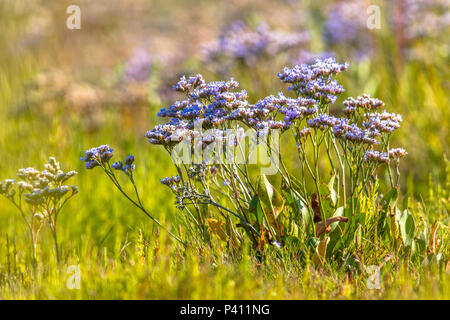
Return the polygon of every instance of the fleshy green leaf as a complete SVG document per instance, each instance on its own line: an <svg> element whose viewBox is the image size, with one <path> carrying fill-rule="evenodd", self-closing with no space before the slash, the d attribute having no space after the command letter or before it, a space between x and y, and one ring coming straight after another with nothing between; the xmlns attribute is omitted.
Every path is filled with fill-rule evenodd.
<svg viewBox="0 0 450 320"><path fill-rule="evenodd" d="M401 235L404 243L407 247L411 246L414 238L415 228L415 222L413 217L409 212L408 210L405 210L401 216L399 220L400 230Z"/></svg>

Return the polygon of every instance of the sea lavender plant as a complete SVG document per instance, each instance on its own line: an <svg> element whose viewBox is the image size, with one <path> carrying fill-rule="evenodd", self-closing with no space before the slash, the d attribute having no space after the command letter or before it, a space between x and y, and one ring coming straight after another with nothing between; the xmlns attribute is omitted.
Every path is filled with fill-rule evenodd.
<svg viewBox="0 0 450 320"><path fill-rule="evenodd" d="M291 131L295 140L301 166L300 180L288 171L283 161L278 169L281 176L284 190L289 190L290 194L280 193L262 175L255 184L248 173L247 162L242 166L236 163L221 163L213 165L207 162L200 165L176 164L178 176L162 179L161 183L167 185L177 197L177 207L187 211L193 225L204 231L210 215L202 211L202 204L214 205L222 217L228 221L230 240L234 234L242 241L242 235L229 220L233 215L241 221L240 225L253 241L256 247L260 246L261 236L267 233L269 243L284 244L283 218L279 216L287 197L295 197L301 206L305 206L314 217L316 236L328 232L328 223L347 221L345 217L330 217L340 204L351 216L357 213L357 198L363 191L367 194L375 192L373 184L376 170L381 164L386 164L391 178L390 158L395 156L397 160L407 152L389 151L389 138L393 131L398 129L402 120L401 116L378 110L384 106L384 102L366 95L356 98L349 98L344 101L344 118L329 115L330 107L345 90L334 77L348 68L348 64L340 64L330 57L309 65L305 64L283 69L278 75L281 81L290 85L288 90L295 93L294 99L281 93L264 98L252 105L247 102L245 91L233 92L239 85L236 81L206 83L201 75L187 79L183 77L173 89L186 94L187 100L178 101L168 108L161 109L158 116L171 118L166 124L158 125L146 135L150 143L164 146L169 153L184 139L201 139L203 149L215 140L221 140L226 129L233 126L238 129L251 128L261 136L268 135L271 130ZM321 154L325 154L332 172L331 180L325 190L323 186L326 181L319 167ZM232 204L230 208L220 204L225 193ZM203 133L202 129L215 129L214 135ZM195 122L201 122L200 130L194 130ZM311 181L315 187L315 191L310 190ZM333 190L336 179L338 190ZM189 211L192 204L196 213ZM258 216L258 207L263 216Z"/></svg>
<svg viewBox="0 0 450 320"><path fill-rule="evenodd" d="M49 226L54 242L57 261L60 262L60 254L57 236L57 218L68 200L78 193L78 188L73 185L65 185L65 182L78 173L75 171L64 172L54 157L50 157L48 163L44 165L44 170L40 171L31 167L27 168L19 169L17 173L19 180L8 179L0 182L0 194L9 199L20 212L29 230L32 243L33 262L36 267L37 259L37 246L40 230L46 224Z"/></svg>
<svg viewBox="0 0 450 320"><path fill-rule="evenodd" d="M318 241L331 253L343 255L346 247L354 239L358 224L364 213L361 208L368 199L377 199L380 189L379 173L387 169L392 189L399 191L399 160L408 153L400 148L390 149L391 136L400 126L402 119L400 115L387 112L382 101L365 94L359 97L345 99L341 118L333 114L332 107L344 90L337 77L349 67L347 63L342 64L330 57L308 65L304 64L282 69L277 78L289 85L287 94L270 95L252 104L248 102L246 90L238 91L239 83L234 80L207 83L202 76L184 77L173 87L186 97L159 111L158 116L168 119L166 123L157 125L145 134L150 144L162 147L173 157L176 175L159 180L174 193L176 207L182 212L179 216L188 231L187 236L210 244L216 236L234 251L249 239L256 251L263 252L265 247L285 248L291 246L293 241L308 243L316 250ZM113 152L107 145L87 151L84 160L87 168L101 166L116 186L125 194L112 169L123 171L133 181L133 156L109 165ZM255 176L251 156L252 152L242 152L246 138L249 144L262 146L281 181L281 188L274 187L265 174ZM286 159L279 150L267 141L278 133L292 134L298 158L297 170L288 169ZM241 151L244 161L238 161L237 152L227 158L229 146ZM145 212L136 190L137 200L128 199ZM318 264L323 260L315 250L313 260ZM309 254L306 246L301 249L303 255ZM372 207L382 205L373 200ZM397 176L397 184L394 178L393 165ZM382 202L389 202L387 195Z"/></svg>

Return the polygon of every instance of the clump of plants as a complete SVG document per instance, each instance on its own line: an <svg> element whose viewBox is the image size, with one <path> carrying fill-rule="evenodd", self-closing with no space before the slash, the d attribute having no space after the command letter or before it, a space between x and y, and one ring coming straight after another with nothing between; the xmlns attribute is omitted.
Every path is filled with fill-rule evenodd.
<svg viewBox="0 0 450 320"><path fill-rule="evenodd" d="M174 176L161 179L161 183L169 187L175 198L181 222L187 232L180 236L171 235L184 243L194 240L209 244L218 241L224 243L233 253L249 242L259 257L268 251L284 252L307 261L312 260L316 266L323 266L325 262L339 261L349 268L360 268L365 262L367 252L375 253L375 260L381 261L393 251L397 258L402 254L426 255L426 248L420 246L421 241L416 236L416 224L406 202L402 206L397 203L400 196L400 159L408 154L403 148L392 148L392 134L401 126L402 116L384 111L385 103L366 94L355 98L345 98L342 107L334 108L339 95L345 91L336 79L339 74L347 70L349 64L339 64L332 57L309 65L305 64L283 69L277 76L281 81L288 84L289 95L279 93L249 104L246 90L238 91L239 84L235 81L206 82L201 75L188 78L182 77L173 89L184 94L185 98L162 110L157 115L171 120L148 131L146 136L151 144L163 147L172 157L176 172ZM145 210L136 189L136 201L125 194L112 169L124 171L134 186L131 163L128 159L109 165L113 151L107 146L87 150L84 160L88 169L100 165L111 180L126 197L159 225L158 221ZM283 152L287 148L298 154L295 163L289 163ZM279 145L279 137L286 134L291 136L292 145Z"/></svg>
<svg viewBox="0 0 450 320"><path fill-rule="evenodd" d="M53 238L57 261L60 262L60 253L57 232L57 220L68 200L78 193L78 188L73 185L64 184L78 172L74 171L64 172L54 157L50 157L48 163L44 165L44 170L41 171L31 167L19 169L17 173L18 179L7 179L0 182L0 194L8 199L19 211L29 231L32 247L33 262L35 267L37 262L37 248L40 231L46 224L49 228Z"/></svg>

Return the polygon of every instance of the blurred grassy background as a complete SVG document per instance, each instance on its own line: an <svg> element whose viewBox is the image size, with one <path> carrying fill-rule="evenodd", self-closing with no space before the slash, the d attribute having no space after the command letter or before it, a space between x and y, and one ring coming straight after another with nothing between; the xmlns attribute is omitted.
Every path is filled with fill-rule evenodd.
<svg viewBox="0 0 450 320"><path fill-rule="evenodd" d="M173 174L170 158L158 147L150 146L144 137L145 131L157 124L156 111L178 99L169 89L181 74L204 73L209 80L218 80L220 76L203 63L200 56L202 44L215 39L222 27L239 18L253 25L263 20L275 28L292 32L308 31L311 39L307 50L314 52L333 51L339 60L350 62L350 70L340 78L348 96L368 93L384 101L388 111L403 114L403 126L395 136L394 145L403 147L410 153L402 165L404 190L419 199L428 192L430 178L433 184L445 184L445 157L449 150L449 58L448 27L436 37L419 37L406 48L398 40L389 20L389 9L383 1L381 28L362 35L371 39L370 55L362 58L354 55L349 43L329 44L323 36L323 29L333 1L209 1L80 0L82 30L69 30L65 27L67 6L73 1L44 1L2 0L0 7L0 180L15 176L17 169L30 166L41 168L49 156L55 156L65 170L73 169L79 172L73 183L79 185L80 193L65 210L60 219L60 237L68 260L80 260L87 266L86 257L122 257L124 244L139 238L139 230L148 230L149 222L117 194L100 171L87 172L79 159L85 149L105 143L111 144L118 155L136 154L138 185L142 190L144 204L162 220L170 221L176 212L171 193L159 184L160 178ZM267 57L254 67L237 67L229 72L251 95L251 102L283 89L275 73L291 63L287 56ZM25 258L24 248L29 241L20 217L3 197L0 201L0 243L5 243L6 236L17 245L17 261ZM128 61L137 47L149 53L153 62L148 82L124 84L121 77ZM120 297L158 297L151 294L133 291ZM52 286L46 283L47 292L36 293L35 297L53 297ZM87 297L93 292L84 291L80 293L64 293L63 297ZM98 292L91 297L117 297L112 291L105 295L97 285ZM197 297L179 292L167 292L167 297ZM6 260L0 248L0 271L5 270ZM43 235L41 247L51 247L49 236ZM52 259L50 250L43 250L41 260ZM120 282L127 279L125 267L121 266ZM140 275L133 280L137 283L147 274L143 271L136 271ZM271 298L270 289L261 291L261 297ZM243 298L250 297L243 293L222 296ZM29 292L21 292L18 297L30 296ZM218 297L221 293L215 292L208 297ZM295 293L292 298L306 297ZM274 293L280 299L284 294ZM183 281L177 278L166 281ZM249 287L242 292L255 290Z"/></svg>

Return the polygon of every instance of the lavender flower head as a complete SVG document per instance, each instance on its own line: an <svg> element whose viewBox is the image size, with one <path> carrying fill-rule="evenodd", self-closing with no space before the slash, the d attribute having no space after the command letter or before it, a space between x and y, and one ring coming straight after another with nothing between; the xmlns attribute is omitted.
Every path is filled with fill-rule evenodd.
<svg viewBox="0 0 450 320"><path fill-rule="evenodd" d="M317 128L323 130L329 127L333 127L338 124L340 123L340 119L337 118L324 113L323 113L316 117L317 118L307 120L307 123L309 127L313 128Z"/></svg>
<svg viewBox="0 0 450 320"><path fill-rule="evenodd" d="M301 64L303 65L297 65L292 68L285 68L277 75L282 82L293 84L287 89L290 90L296 91L298 95L313 99L322 101L326 103L335 103L337 96L345 91L341 85L339 85L337 81L332 79L332 77L341 72L346 71L348 67L348 63L340 64L333 58L329 58L323 60L317 59L315 63L311 65Z"/></svg>
<svg viewBox="0 0 450 320"><path fill-rule="evenodd" d="M171 118L169 122L164 124L159 125L147 132L146 136L151 144L160 144L169 147L177 143L186 138L191 139L201 136L201 132L195 130L197 125L203 129L219 129L227 121L239 118L237 111L245 109L248 106L246 90L234 91L239 87L239 83L231 79L229 81L205 82L201 75L197 75L188 79L182 77L178 83L174 86L174 90L182 92L186 95L186 99L181 101L177 101L172 105L159 111L158 116Z"/></svg>
<svg viewBox="0 0 450 320"><path fill-rule="evenodd" d="M361 109L365 111L369 111L376 110L385 106L384 102L376 98L371 98L369 94L365 94L362 96L358 96L356 99L352 97L347 98L342 104L346 107L344 109L344 113L349 114L355 113L357 109Z"/></svg>
<svg viewBox="0 0 450 320"><path fill-rule="evenodd" d="M369 150L364 153L364 159L366 162L370 162L383 163L389 164L390 161L388 153L384 152L381 152L373 150Z"/></svg>
<svg viewBox="0 0 450 320"><path fill-rule="evenodd" d="M373 113L364 115L369 120L363 123L364 127L371 130L376 130L380 132L390 133L399 128L402 121L402 116L394 113L389 113L385 111L381 113Z"/></svg>
<svg viewBox="0 0 450 320"><path fill-rule="evenodd" d="M131 174L131 172L135 170L134 159L136 158L132 155L128 155L123 161L121 160L118 161L112 164L111 166L113 169L122 171L126 173L127 174Z"/></svg>
<svg viewBox="0 0 450 320"><path fill-rule="evenodd" d="M92 148L86 151L85 152L85 156L79 160L85 162L85 165L86 169L93 169L94 167L102 165L108 163L111 158L112 158L113 154L113 149L108 146L110 145L100 145L102 146Z"/></svg>
<svg viewBox="0 0 450 320"><path fill-rule="evenodd" d="M167 177L160 179L160 183L165 185L169 187L172 191L176 192L177 191L177 187L181 181L181 180L180 176L176 175L177 176Z"/></svg>
<svg viewBox="0 0 450 320"><path fill-rule="evenodd" d="M408 153L405 149L401 148L393 148L395 149L390 149L388 152L389 158L393 159L398 160L401 158L405 157Z"/></svg>
<svg viewBox="0 0 450 320"><path fill-rule="evenodd" d="M349 119L343 118L335 118L333 125L333 133L337 138L355 143L362 143L372 145L380 143L375 139L381 134L375 129L368 129L364 130L359 127L356 123L350 123Z"/></svg>

